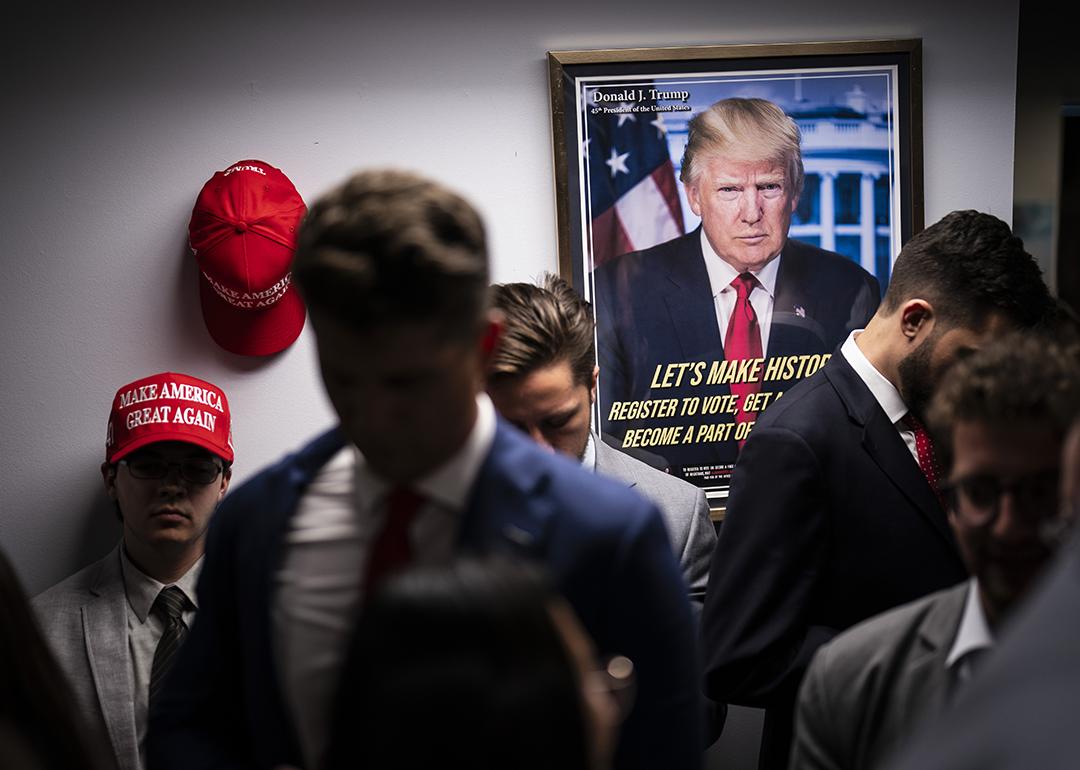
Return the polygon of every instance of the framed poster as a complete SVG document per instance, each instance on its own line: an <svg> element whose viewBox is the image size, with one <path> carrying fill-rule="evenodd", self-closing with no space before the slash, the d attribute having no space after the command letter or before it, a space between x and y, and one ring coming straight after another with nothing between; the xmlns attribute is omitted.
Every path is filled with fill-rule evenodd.
<svg viewBox="0 0 1080 770"><path fill-rule="evenodd" d="M604 441L706 489L713 511L722 513L735 460L757 417L795 384L819 369L853 329L862 327L877 307L902 243L923 227L921 133L921 42L917 40L874 41L549 52L560 272L594 307L600 383L593 416Z"/></svg>

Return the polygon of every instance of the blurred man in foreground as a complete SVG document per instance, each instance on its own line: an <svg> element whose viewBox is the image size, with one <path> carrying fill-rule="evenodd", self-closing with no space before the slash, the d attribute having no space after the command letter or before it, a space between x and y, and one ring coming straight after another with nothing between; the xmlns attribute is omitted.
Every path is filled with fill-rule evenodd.
<svg viewBox="0 0 1080 770"><path fill-rule="evenodd" d="M876 768L896 749L907 743L918 724L935 719L972 676L999 634L1004 620L1016 609L1053 553L1063 514L1058 495L1062 445L1069 427L1080 412L1080 365L1073 356L1041 339L1014 335L998 341L956 365L934 398L928 418L949 472L945 486L950 521L972 579L873 618L843 633L817 652L803 682L798 705L792 768Z"/></svg>

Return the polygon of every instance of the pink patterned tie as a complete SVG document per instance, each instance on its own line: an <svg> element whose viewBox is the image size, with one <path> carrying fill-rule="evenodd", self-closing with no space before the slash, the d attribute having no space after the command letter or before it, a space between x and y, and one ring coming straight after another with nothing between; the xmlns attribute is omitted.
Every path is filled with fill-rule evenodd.
<svg viewBox="0 0 1080 770"><path fill-rule="evenodd" d="M924 425L909 411L900 421L914 433L919 467L944 510L946 505L940 489L940 467L937 461L933 443Z"/></svg>
<svg viewBox="0 0 1080 770"><path fill-rule="evenodd" d="M750 294L759 283L751 273L740 273L730 284L738 293L726 333L724 344L724 358L728 361L763 358L761 336L757 316L749 300ZM737 396L739 409L736 415L736 423L750 422L756 420L757 412L743 410L746 396L760 392L760 382L747 382L745 383L731 383L730 388L731 393ZM739 444L740 450L745 440L740 440Z"/></svg>

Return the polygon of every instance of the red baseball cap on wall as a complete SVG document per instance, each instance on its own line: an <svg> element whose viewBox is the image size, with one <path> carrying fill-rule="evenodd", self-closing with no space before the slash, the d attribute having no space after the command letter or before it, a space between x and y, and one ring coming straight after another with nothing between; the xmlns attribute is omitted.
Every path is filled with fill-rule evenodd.
<svg viewBox="0 0 1080 770"><path fill-rule="evenodd" d="M200 269L200 294L204 320L211 337L223 348L236 354L257 356L274 354L286 348L299 336L305 321L305 307L291 280L291 264L296 245L296 234L307 207L289 179L278 169L260 160L242 160L215 174L200 191L189 225L189 242Z"/></svg>
<svg viewBox="0 0 1080 770"><path fill-rule="evenodd" d="M134 451L152 443L163 441L181 441L197 445L229 462L234 460L231 431L231 417L227 399L223 391L213 384L185 374L165 372L140 379L121 387L114 397L107 428L106 447L106 462L114 463Z"/></svg>

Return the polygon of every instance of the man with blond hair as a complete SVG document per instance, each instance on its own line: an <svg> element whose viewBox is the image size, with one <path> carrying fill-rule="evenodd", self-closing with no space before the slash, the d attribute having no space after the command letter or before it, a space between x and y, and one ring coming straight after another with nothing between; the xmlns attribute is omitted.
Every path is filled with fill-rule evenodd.
<svg viewBox="0 0 1080 770"><path fill-rule="evenodd" d="M679 362L729 362L757 358L832 353L852 329L862 328L880 303L878 281L847 257L787 238L802 189L804 176L798 125L776 105L763 99L728 98L717 102L691 120L681 174L690 207L701 219L701 226L690 233L643 251L623 255L595 270L602 429L620 440L633 428L695 425L701 421L751 423L756 419L759 391L784 392L795 378L707 386L685 378L679 384L656 389L655 371ZM646 420L610 420L613 403L653 398L678 399L704 395L737 396L738 412L689 418L682 415ZM654 447L675 468L709 462L731 466L738 451L737 429L720 441Z"/></svg>

